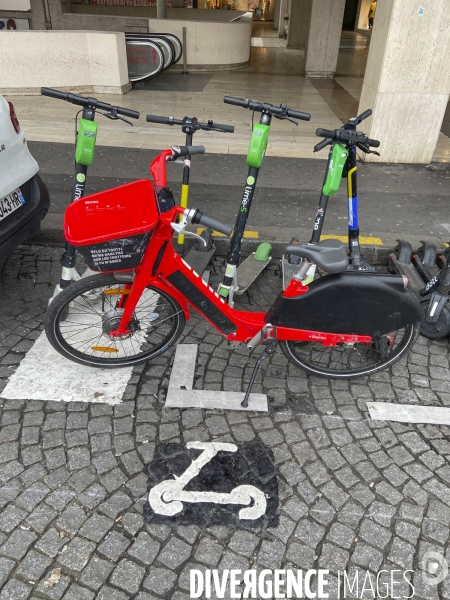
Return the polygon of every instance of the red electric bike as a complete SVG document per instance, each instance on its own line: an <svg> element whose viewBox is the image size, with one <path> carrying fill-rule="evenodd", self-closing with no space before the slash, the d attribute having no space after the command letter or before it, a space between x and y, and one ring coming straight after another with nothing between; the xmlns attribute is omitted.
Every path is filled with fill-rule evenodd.
<svg viewBox="0 0 450 600"><path fill-rule="evenodd" d="M408 353L417 336L417 324L422 317L419 302L408 288L406 278L394 275L346 271L348 260L344 245L336 240L326 240L320 243L287 246L286 252L303 258L297 274L267 312L247 312L231 308L173 249L173 236L185 230L187 224L202 225L230 236L232 229L194 209L159 207L154 188L164 184L166 163L180 156L204 152L204 147L175 147L161 153L151 165L154 182L144 179L84 197L68 206L64 226L66 239L78 249L91 269L100 273L80 280L61 292L50 305L46 321L46 335L55 349L70 360L94 367L114 368L134 365L160 355L177 341L189 316L190 308L194 308L220 333L230 341L245 343L251 351L260 343L266 346L256 364L243 405L245 406L259 365L265 356L272 354L277 341L288 359L296 366L314 375L335 378L347 378L367 375L388 367ZM317 264L327 275L307 285L301 283L311 263ZM67 319L61 318L68 309Z"/></svg>

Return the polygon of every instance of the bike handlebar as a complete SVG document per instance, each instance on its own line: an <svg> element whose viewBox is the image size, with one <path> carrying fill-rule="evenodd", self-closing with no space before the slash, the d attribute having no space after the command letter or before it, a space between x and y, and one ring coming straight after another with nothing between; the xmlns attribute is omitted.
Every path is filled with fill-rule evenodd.
<svg viewBox="0 0 450 600"><path fill-rule="evenodd" d="M340 129L330 130L319 128L315 131L317 136L326 138L317 144L314 148L315 152L320 150L330 143L332 141L336 141L346 143L350 142L356 144L368 145L374 147L379 147L380 143L378 140L370 139L365 136L364 133L353 130Z"/></svg>
<svg viewBox="0 0 450 600"><path fill-rule="evenodd" d="M161 124L170 125L177 124L181 124L181 120L179 123L178 121L174 123L175 119L172 118L174 117L165 117L153 115L147 115L146 117L146 121Z"/></svg>
<svg viewBox="0 0 450 600"><path fill-rule="evenodd" d="M256 100L241 99L224 95L224 103L230 104L259 112L267 111L276 116L280 115L300 119L300 120L309 121L311 117L310 113L301 112L289 109L284 105L277 107L271 104L266 103L262 103Z"/></svg>
<svg viewBox="0 0 450 600"><path fill-rule="evenodd" d="M230 236L233 230L231 227L203 214L200 210L197 210L193 217L192 216L191 222L195 224L200 224L206 227L208 227L225 235Z"/></svg>
<svg viewBox="0 0 450 600"><path fill-rule="evenodd" d="M179 156L186 156L198 154L204 154L205 152L205 147L201 145L199 146L185 146L173 147L173 148Z"/></svg>
<svg viewBox="0 0 450 600"><path fill-rule="evenodd" d="M325 138L334 139L336 131L340 131L338 130L330 130L319 128L317 129L316 130L316 136L325 137Z"/></svg>
<svg viewBox="0 0 450 600"><path fill-rule="evenodd" d="M368 109L365 111L360 115L354 118L353 121L357 121L358 124L373 114L371 109Z"/></svg>
<svg viewBox="0 0 450 600"><path fill-rule="evenodd" d="M245 108L249 108L249 104L251 102L247 99L241 99L233 97L228 96L224 96L224 103L242 107Z"/></svg>
<svg viewBox="0 0 450 600"><path fill-rule="evenodd" d="M118 106L113 106L107 103L102 102L94 98L84 97L78 94L74 94L57 90L51 88L41 87L41 95L42 95L66 101L76 105L90 107L94 109L99 109L136 119L140 119L140 113L136 111Z"/></svg>
<svg viewBox="0 0 450 600"><path fill-rule="evenodd" d="M321 150L331 143L331 140L326 138L327 139L324 139L320 142L314 146L314 152L317 152Z"/></svg>
<svg viewBox="0 0 450 600"><path fill-rule="evenodd" d="M234 133L234 126L220 124L214 123L211 119L206 123L200 122L199 123L197 119L196 122L193 126L195 130L217 131L221 132ZM146 115L146 121L149 122L172 126L175 125L180 126L184 126L185 124L183 120L176 119L173 117L165 117L153 115Z"/></svg>

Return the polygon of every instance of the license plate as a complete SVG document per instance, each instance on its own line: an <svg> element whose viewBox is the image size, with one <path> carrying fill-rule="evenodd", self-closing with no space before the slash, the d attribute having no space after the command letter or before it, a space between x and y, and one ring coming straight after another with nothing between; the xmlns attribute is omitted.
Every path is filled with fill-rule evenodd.
<svg viewBox="0 0 450 600"><path fill-rule="evenodd" d="M19 208L26 203L24 196L22 194L19 188L13 192L0 200L0 222L4 219Z"/></svg>

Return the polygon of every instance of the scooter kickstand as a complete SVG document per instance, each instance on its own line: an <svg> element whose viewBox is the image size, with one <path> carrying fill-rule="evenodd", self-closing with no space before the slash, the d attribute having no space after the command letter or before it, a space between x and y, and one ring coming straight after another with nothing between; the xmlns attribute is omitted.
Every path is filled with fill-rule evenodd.
<svg viewBox="0 0 450 600"><path fill-rule="evenodd" d="M250 393L260 365L263 360L268 356L271 356L275 351L275 345L271 340L266 346L264 350L257 360L252 373L251 377L244 399L240 405L244 408L248 408L248 401Z"/></svg>

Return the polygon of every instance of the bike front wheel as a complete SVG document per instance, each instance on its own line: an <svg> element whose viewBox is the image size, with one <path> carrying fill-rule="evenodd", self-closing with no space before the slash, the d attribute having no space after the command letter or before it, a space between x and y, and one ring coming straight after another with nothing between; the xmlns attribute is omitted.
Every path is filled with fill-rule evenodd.
<svg viewBox="0 0 450 600"><path fill-rule="evenodd" d="M317 342L304 342L282 341L280 345L284 354L295 366L316 376L338 379L344 379L368 375L375 373L388 367L407 354L416 340L418 333L418 325L410 325L402 329L373 339L371 343L340 344L336 346L325 346Z"/></svg>
<svg viewBox="0 0 450 600"><path fill-rule="evenodd" d="M183 330L185 323L184 313L177 301L168 294L152 286L147 287L139 300L130 320L126 334L116 337L109 335L118 327L130 291L129 286L116 280L113 275L99 274L78 281L72 284L55 298L48 309L45 327L47 337L54 348L65 357L77 363L95 367L114 368L135 365L153 358L161 354L177 341Z"/></svg>

